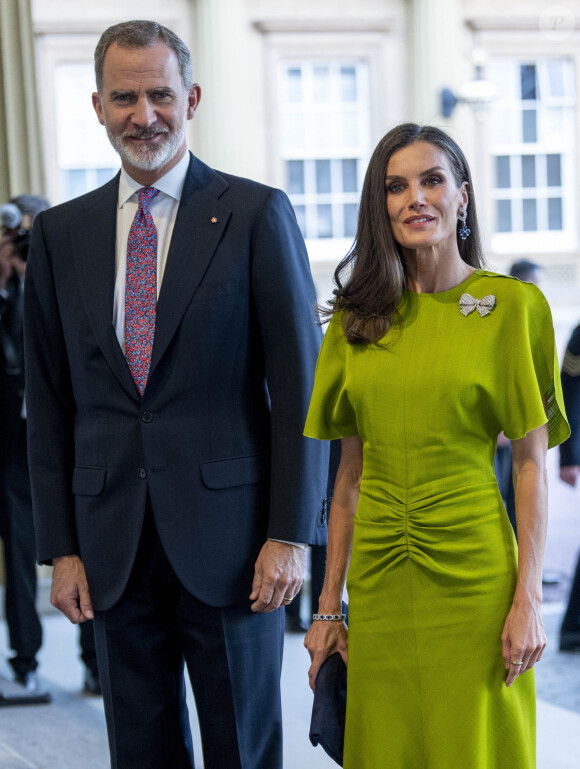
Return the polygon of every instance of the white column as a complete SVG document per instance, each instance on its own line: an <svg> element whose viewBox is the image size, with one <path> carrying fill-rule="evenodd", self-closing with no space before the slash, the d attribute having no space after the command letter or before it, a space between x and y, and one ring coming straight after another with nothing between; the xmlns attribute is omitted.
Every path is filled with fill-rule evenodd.
<svg viewBox="0 0 580 769"><path fill-rule="evenodd" d="M201 86L202 98L194 120L192 146L201 159L213 167L235 174L252 176L252 156L255 150L252 139L253 102L260 99L261 94L256 93L248 71L248 39L252 31L243 0L196 0L195 5L192 55L194 64L194 78Z"/></svg>
<svg viewBox="0 0 580 769"><path fill-rule="evenodd" d="M442 88L446 87L457 93L458 88L465 79L462 64L462 52L463 38L461 26L459 0L410 0L410 45L412 53L412 98L409 105L413 119L420 123L435 123L440 124L446 122L441 115L440 96Z"/></svg>

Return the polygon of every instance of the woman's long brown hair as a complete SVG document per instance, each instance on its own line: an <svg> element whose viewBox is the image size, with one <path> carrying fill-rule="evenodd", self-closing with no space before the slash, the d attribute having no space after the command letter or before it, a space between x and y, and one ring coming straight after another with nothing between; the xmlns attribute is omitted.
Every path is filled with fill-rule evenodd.
<svg viewBox="0 0 580 769"><path fill-rule="evenodd" d="M483 266L484 260L480 239L471 174L463 152L452 138L436 127L405 123L390 130L378 144L372 156L366 173L360 204L356 237L350 250L339 264L334 274L334 281L337 287L328 307L319 309L326 319L342 310L344 331L349 343L376 343L384 336L391 325L406 284L406 267L400 246L394 239L387 211L385 178L388 162L395 152L417 141L431 143L446 154L458 188L464 182L468 183L469 202L466 223L472 234L465 240L458 238L459 253L464 262L476 268Z"/></svg>

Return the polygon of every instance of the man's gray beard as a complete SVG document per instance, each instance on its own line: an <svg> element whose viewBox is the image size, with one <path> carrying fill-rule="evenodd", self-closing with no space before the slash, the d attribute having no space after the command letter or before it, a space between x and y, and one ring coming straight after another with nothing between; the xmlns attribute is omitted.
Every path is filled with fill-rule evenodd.
<svg viewBox="0 0 580 769"><path fill-rule="evenodd" d="M163 166L173 158L182 145L186 134L187 122L184 122L179 131L175 133L168 132L163 134L164 140L160 145L148 145L134 146L126 142L126 136L131 136L130 132L122 136L114 136L106 129L109 140L123 161L140 170L147 171L153 171ZM146 131L140 135L148 135Z"/></svg>

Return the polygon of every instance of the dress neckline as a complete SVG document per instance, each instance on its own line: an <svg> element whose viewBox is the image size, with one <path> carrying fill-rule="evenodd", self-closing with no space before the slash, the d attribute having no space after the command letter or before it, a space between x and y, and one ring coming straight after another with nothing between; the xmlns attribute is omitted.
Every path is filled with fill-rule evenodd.
<svg viewBox="0 0 580 769"><path fill-rule="evenodd" d="M408 293L418 297L443 297L448 294L461 290L462 291L477 277L482 273L482 269L475 269L473 273L464 280L455 286L443 291L435 292L417 292L406 289Z"/></svg>

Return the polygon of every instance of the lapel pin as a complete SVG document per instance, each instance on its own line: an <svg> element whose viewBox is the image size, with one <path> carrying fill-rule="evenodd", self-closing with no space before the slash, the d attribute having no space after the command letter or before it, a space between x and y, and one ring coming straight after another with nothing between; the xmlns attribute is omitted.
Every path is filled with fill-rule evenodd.
<svg viewBox="0 0 580 769"><path fill-rule="evenodd" d="M215 216L211 218L210 221L212 224L216 224L218 221L217 216L216 218Z"/></svg>

